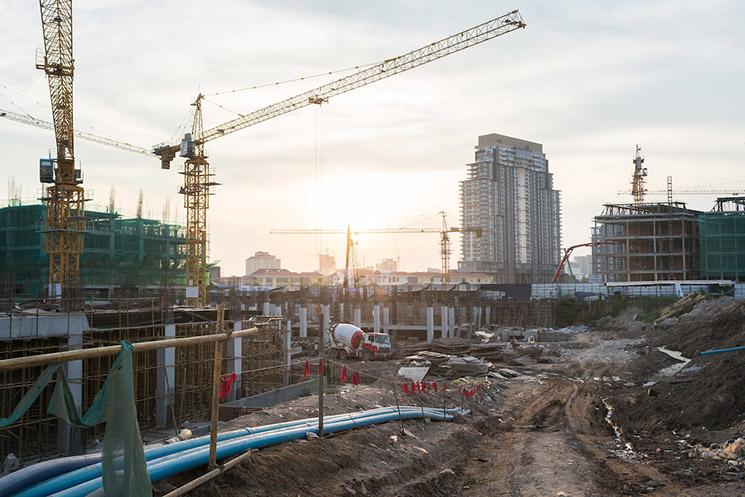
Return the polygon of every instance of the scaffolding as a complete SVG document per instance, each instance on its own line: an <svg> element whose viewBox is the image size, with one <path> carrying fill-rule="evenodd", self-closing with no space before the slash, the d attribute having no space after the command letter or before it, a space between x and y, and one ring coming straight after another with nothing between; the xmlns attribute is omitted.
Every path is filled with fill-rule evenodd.
<svg viewBox="0 0 745 497"><path fill-rule="evenodd" d="M85 220L84 251L81 256L81 288L89 293L98 291L101 296L110 296L114 288L155 288L173 286L183 286L186 239L185 229L179 226L141 218L125 219L114 213L86 211ZM48 278L49 257L46 252L45 244L46 208L40 204L8 206L0 209L0 273L11 275L15 282L15 292L20 297L38 297L43 295Z"/></svg>
<svg viewBox="0 0 745 497"><path fill-rule="evenodd" d="M634 204L606 204L602 214L595 217L592 238L592 242L604 242L593 247L592 256L595 273L605 282L659 281L696 279L699 253L698 240L698 216L700 212L689 209L681 202L666 203Z"/></svg>
<svg viewBox="0 0 745 497"><path fill-rule="evenodd" d="M745 197L723 197L718 199L712 212L704 213L699 216L699 227L701 258L700 271L701 277L715 279L745 281Z"/></svg>

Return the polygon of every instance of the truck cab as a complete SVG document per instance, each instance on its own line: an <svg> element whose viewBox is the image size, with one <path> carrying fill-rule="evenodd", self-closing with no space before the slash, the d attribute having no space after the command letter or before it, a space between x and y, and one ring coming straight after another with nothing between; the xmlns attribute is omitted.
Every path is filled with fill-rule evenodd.
<svg viewBox="0 0 745 497"><path fill-rule="evenodd" d="M376 357L388 357L391 353L390 335L382 333L365 332L363 342L360 348Z"/></svg>

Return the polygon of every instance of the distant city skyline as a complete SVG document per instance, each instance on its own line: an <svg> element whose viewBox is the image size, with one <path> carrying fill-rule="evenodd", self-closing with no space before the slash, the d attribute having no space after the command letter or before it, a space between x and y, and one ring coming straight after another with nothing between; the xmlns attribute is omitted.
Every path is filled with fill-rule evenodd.
<svg viewBox="0 0 745 497"><path fill-rule="evenodd" d="M527 22L527 28L400 76L331 100L327 105L294 112L211 143L207 149L218 182L209 213L210 258L228 275L242 273L246 256L261 249L277 255L289 270L308 271L318 269L318 254L328 250L340 265L344 258L344 235L297 238L268 234L271 228L319 227L342 228L349 222L361 227L438 226L437 211L446 210L450 224L458 225L458 186L478 135L494 132L533 139L550 151L555 187L562 192L563 246L588 241L591 221L605 203L631 201L615 192L629 188L635 144L640 144L649 172L648 189L664 189L666 176L673 175L674 189L740 187L745 153L744 95L745 69L742 64L744 4L736 1L584 2L527 1L497 5L488 1L328 2L318 5L291 0L268 3L226 0L219 11L204 2L184 1L177 6L190 14L173 23L174 3L148 3L135 9L123 0L75 4L75 115L77 128L149 147L172 137L198 91L209 93L274 82L377 61L413 49L518 7ZM75 147L92 204L106 205L113 184L121 212L134 218L139 189L144 191L144 215L159 218L167 200L182 224L185 216L177 190L183 180L176 170L162 171L157 160L78 141ZM42 43L38 6L13 0L0 4L1 18L13 19L0 34L4 55L0 61L0 107L51 121L45 75L34 68L34 52ZM7 154L0 169L0 198L9 197L5 179L12 175L28 201L41 197L37 161L55 147L52 133L0 119L0 145ZM439 267L438 234L403 236L358 235L358 260L370 266L385 258L398 258L402 271ZM327 81L322 78L212 98L205 106L205 125L214 125L235 115L223 108L246 112ZM709 210L714 197L684 197L692 208ZM451 267L459 258L459 240L455 238ZM125 36L133 32L147 32L148 37Z"/></svg>

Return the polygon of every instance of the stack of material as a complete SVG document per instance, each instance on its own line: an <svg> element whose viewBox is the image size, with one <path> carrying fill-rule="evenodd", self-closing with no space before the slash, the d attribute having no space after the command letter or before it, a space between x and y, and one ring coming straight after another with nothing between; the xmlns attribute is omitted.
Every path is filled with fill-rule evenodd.
<svg viewBox="0 0 745 497"><path fill-rule="evenodd" d="M503 359L503 348L501 344L497 343L484 343L480 344L472 344L470 354L475 357L491 361L498 361Z"/></svg>
<svg viewBox="0 0 745 497"><path fill-rule="evenodd" d="M434 340L431 345L431 350L435 352L454 355L467 355L470 351L471 345L469 341L465 339L453 337L448 338L442 338Z"/></svg>
<svg viewBox="0 0 745 497"><path fill-rule="evenodd" d="M426 341L421 341L414 337L408 337L405 341L401 341L396 344L397 349L401 354L406 355L414 354L424 350L429 350L430 346Z"/></svg>
<svg viewBox="0 0 745 497"><path fill-rule="evenodd" d="M492 364L481 359L471 356L466 356L464 357L451 357L448 361L448 365L456 375L471 376L487 373Z"/></svg>
<svg viewBox="0 0 745 497"><path fill-rule="evenodd" d="M676 301L667 307L661 310L659 316L654 323L656 325L668 318L680 316L682 314L689 311L699 302L707 298L705 294L691 293L686 296Z"/></svg>
<svg viewBox="0 0 745 497"><path fill-rule="evenodd" d="M436 368L440 368L445 365L452 356L451 355L428 351L423 351L416 355L421 358L424 358L432 364Z"/></svg>

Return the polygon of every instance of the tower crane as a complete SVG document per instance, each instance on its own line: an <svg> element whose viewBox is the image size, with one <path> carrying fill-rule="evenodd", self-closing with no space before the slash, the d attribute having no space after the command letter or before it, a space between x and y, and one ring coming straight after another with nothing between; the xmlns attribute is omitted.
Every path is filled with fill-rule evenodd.
<svg viewBox="0 0 745 497"><path fill-rule="evenodd" d="M440 233L440 250L442 265L443 282L447 283L449 276L449 268L450 246L449 233L456 233L473 232L480 237L482 233L482 228L447 227L445 212L441 211L442 221L442 228L413 228L409 227L395 228L353 229L349 223L346 230L332 229L283 229L271 230L269 234L302 235L335 235L346 234L346 240L345 277L344 286L348 288L349 280L349 269L350 255L353 245L352 234L425 234Z"/></svg>
<svg viewBox="0 0 745 497"><path fill-rule="evenodd" d="M641 148L636 144L636 154L633 162L635 167L632 179L632 189L631 193L635 204L640 204L644 202L644 198L647 191L644 186L645 178L647 175L647 169L644 165L644 159L640 154Z"/></svg>
<svg viewBox="0 0 745 497"><path fill-rule="evenodd" d="M72 27L72 0L39 0L44 46L44 57L37 56L36 68L44 71L48 80L56 145L56 159L41 159L40 170L42 182L53 184L47 188L45 199L47 206L46 249L49 256L49 295L53 297L67 294L79 284L79 260L83 245L84 219L84 192L80 170L75 169L73 118L73 83L74 69Z"/></svg>
<svg viewBox="0 0 745 497"><path fill-rule="evenodd" d="M330 98L353 90L409 70L516 30L526 27L520 13L516 10L399 56L391 58L350 75L246 114L224 123L205 130L203 126L202 111L203 94L199 94L193 103L195 110L191 133L187 133L179 144L161 144L154 147L153 152L160 157L162 169L169 169L177 154L185 160L183 171L184 185L181 190L184 195L184 204L187 214L187 282L190 287L190 302L195 305L206 305L207 266L206 251L207 227L207 215L211 187L216 186L203 146L208 142L240 130L313 104L319 105L328 102Z"/></svg>

